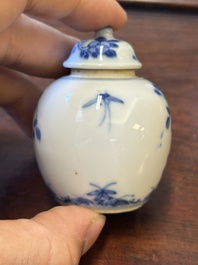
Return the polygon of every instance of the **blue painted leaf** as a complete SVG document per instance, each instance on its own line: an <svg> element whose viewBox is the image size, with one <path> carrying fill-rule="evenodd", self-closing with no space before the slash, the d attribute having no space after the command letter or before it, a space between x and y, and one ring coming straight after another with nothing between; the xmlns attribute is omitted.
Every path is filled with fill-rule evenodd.
<svg viewBox="0 0 198 265"><path fill-rule="evenodd" d="M41 133L39 128L37 126L35 129L36 138L40 141L41 139Z"/></svg>
<svg viewBox="0 0 198 265"><path fill-rule="evenodd" d="M115 48L119 47L118 44L110 42L110 47Z"/></svg>
<svg viewBox="0 0 198 265"><path fill-rule="evenodd" d="M132 58L137 61L138 61L137 57L134 55L133 54Z"/></svg>
<svg viewBox="0 0 198 265"><path fill-rule="evenodd" d="M166 124L166 128L169 129L170 125L170 117L167 117Z"/></svg>
<svg viewBox="0 0 198 265"><path fill-rule="evenodd" d="M107 98L111 101L119 103L124 104L124 100L123 102L121 99L114 97L110 96Z"/></svg>
<svg viewBox="0 0 198 265"><path fill-rule="evenodd" d="M166 108L169 115L170 115L170 110L168 106Z"/></svg>
<svg viewBox="0 0 198 265"><path fill-rule="evenodd" d="M108 40L108 42L112 42L116 43L120 42L120 40L114 39L110 40Z"/></svg>
<svg viewBox="0 0 198 265"><path fill-rule="evenodd" d="M101 187L95 184L91 183L88 185L95 187L99 189L101 189Z"/></svg>
<svg viewBox="0 0 198 265"><path fill-rule="evenodd" d="M155 88L154 91L157 95L162 96L163 95L161 91L159 89Z"/></svg>
<svg viewBox="0 0 198 265"><path fill-rule="evenodd" d="M86 108L94 104L96 104L97 100L97 98L96 98L94 99L93 99L89 101L85 104L81 107L83 108Z"/></svg>
<svg viewBox="0 0 198 265"><path fill-rule="evenodd" d="M97 196L99 192L98 190L95 190L86 194L89 196Z"/></svg>
<svg viewBox="0 0 198 265"><path fill-rule="evenodd" d="M117 194L117 192L113 190L109 190L107 189L105 190L104 188L104 193L107 194L112 195Z"/></svg>
<svg viewBox="0 0 198 265"><path fill-rule="evenodd" d="M117 206L122 206L130 204L130 201L125 200L121 199L115 199L111 201L112 206L116 207Z"/></svg>
<svg viewBox="0 0 198 265"><path fill-rule="evenodd" d="M117 182L112 182L106 185L106 186L102 188L99 186L95 184L91 183L90 182L90 186L92 186L98 189L99 190L105 190L109 187L113 185L117 184Z"/></svg>
<svg viewBox="0 0 198 265"><path fill-rule="evenodd" d="M112 58L117 56L116 52L114 50L108 49L104 54L108 57Z"/></svg>

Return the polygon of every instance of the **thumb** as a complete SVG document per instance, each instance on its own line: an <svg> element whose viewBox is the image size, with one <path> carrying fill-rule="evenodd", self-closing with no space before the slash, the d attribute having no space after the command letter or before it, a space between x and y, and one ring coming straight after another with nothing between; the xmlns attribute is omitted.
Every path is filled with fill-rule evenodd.
<svg viewBox="0 0 198 265"><path fill-rule="evenodd" d="M17 264L24 265L32 265L37 264L44 265L60 265L64 264L71 265L79 263L81 255L85 253L93 244L97 238L103 227L105 222L105 217L87 209L75 206L60 206L39 214L30 220L25 219L21 219L13 221L0 221L0 248L1 264L13 265Z"/></svg>

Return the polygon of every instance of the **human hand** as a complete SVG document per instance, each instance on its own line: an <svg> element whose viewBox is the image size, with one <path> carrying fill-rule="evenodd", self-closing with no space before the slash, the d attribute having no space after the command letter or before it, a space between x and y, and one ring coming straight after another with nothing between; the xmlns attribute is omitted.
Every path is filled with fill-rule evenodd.
<svg viewBox="0 0 198 265"><path fill-rule="evenodd" d="M60 206L52 209L46 212L41 213L29 220L25 219L20 219L12 221L0 221L0 265L15 265L78 265L81 256L90 248L97 238L105 223L105 217L87 209L75 206L70 206L66 207Z"/></svg>
<svg viewBox="0 0 198 265"><path fill-rule="evenodd" d="M0 68L0 106L3 106L6 110L18 123L27 132L31 135L32 116L39 97L41 93L37 86L31 82L26 74L50 78L55 78L67 73L62 66L62 62L67 58L76 39L66 35L53 28L27 15L39 16L50 19L58 19L77 30L84 31L89 31L98 29L107 26L111 26L115 29L120 28L126 21L126 15L115 0L71 0L73 1L65 0L22 0L14 1L8 0L6 1L0 0L0 65L4 66ZM13 69L18 71L10 70Z"/></svg>
<svg viewBox="0 0 198 265"><path fill-rule="evenodd" d="M40 89L31 81L28 75L32 75L49 78L56 78L68 72L62 67L62 63L68 56L72 47L76 41L74 37L68 36L49 26L27 15L32 15L60 20L75 29L82 31L89 31L98 29L107 26L111 26L115 29L119 28L126 22L126 16L115 0L74 0L70 1L66 0L30 0L6 1L0 0L0 104L18 123L25 131L31 134L32 120L34 110L41 93ZM78 264L82 254L88 250L97 238L105 222L105 218L95 213L90 210L79 207L66 207L60 206L38 215L31 220L23 219L12 221L0 221L0 264L12 265L17 264L23 265L42 264L60 265L63 264Z"/></svg>

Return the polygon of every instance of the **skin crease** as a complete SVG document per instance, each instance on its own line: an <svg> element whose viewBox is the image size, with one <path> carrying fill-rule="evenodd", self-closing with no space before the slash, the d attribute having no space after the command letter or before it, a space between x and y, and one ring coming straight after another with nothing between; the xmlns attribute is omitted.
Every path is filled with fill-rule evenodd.
<svg viewBox="0 0 198 265"><path fill-rule="evenodd" d="M10 0L0 0L0 104L16 121L19 125L27 134L31 134L31 128L33 113L38 100L41 94L40 89L29 79L28 74L43 77L57 78L64 74L68 74L68 70L62 68L62 63L68 56L72 47L77 40L73 37L65 35L57 30L38 21L28 15L31 15L60 20L75 29L81 31L92 31L107 26L112 26L114 30L120 28L126 23L126 14L115 0L20 0L16 1ZM104 225L105 221L105 217L87 209L75 206L70 206L66 207L60 206L41 213L31 219L5 220L0 221L0 264L13 265L22 265L43 264L47 265L78 264L82 255L93 245Z"/></svg>

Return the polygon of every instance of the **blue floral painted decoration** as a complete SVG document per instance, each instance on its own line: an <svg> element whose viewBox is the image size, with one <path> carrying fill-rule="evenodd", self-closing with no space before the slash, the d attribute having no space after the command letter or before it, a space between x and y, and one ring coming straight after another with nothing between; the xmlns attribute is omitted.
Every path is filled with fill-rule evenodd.
<svg viewBox="0 0 198 265"><path fill-rule="evenodd" d="M138 60L135 54L133 54L132 57L135 61L139 61Z"/></svg>
<svg viewBox="0 0 198 265"><path fill-rule="evenodd" d="M120 198L116 197L117 193L117 191L109 187L117 184L117 182L112 182L102 187L92 183L90 183L90 186L94 188L92 191L88 192L85 196L79 197L72 197L68 196L62 197L58 197L54 192L50 190L54 197L60 202L67 204L79 205L83 206L108 207L115 207L127 205L132 205L136 206L141 205L146 202L149 198L154 189L155 188L151 188L151 192L143 199L140 199L136 198L134 194L130 195L126 195Z"/></svg>
<svg viewBox="0 0 198 265"><path fill-rule="evenodd" d="M166 111L167 109L168 116L166 120L166 128L169 129L170 127L171 120L170 115L170 110L168 106L166 106Z"/></svg>
<svg viewBox="0 0 198 265"><path fill-rule="evenodd" d="M67 59L62 65L67 68L80 69L138 69L142 67L142 64L138 60L135 54L133 47L128 43L124 41L117 39L113 36L113 31L111 27L108 27L97 30L93 38L87 40L83 40L75 44L70 55Z"/></svg>
<svg viewBox="0 0 198 265"><path fill-rule="evenodd" d="M166 106L167 113L168 115L166 121L165 126L167 130L170 128L171 123L170 110L168 106ZM159 96L160 96L164 97L163 93L154 85L153 86L154 92Z"/></svg>
<svg viewBox="0 0 198 265"><path fill-rule="evenodd" d="M108 117L109 123L109 131L111 127L111 111L110 106L111 102L119 103L120 104L124 104L124 101L116 97L110 95L109 93L105 92L106 93L101 93L96 96L97 97L89 101L82 106L82 108L87 108L91 106L96 104L96 109L99 110L100 108L100 106L104 106L104 113L101 121L99 125L100 127Z"/></svg>
<svg viewBox="0 0 198 265"><path fill-rule="evenodd" d="M81 42L77 43L77 47L80 51L80 57L85 59L89 59L89 57L96 58L101 55L104 55L110 58L113 58L117 56L115 49L119 47L118 44L119 40L115 39L108 40L104 37L98 37L98 38L91 42L87 45L84 45L85 42ZM74 53L76 50L76 45L73 51Z"/></svg>
<svg viewBox="0 0 198 265"><path fill-rule="evenodd" d="M38 126L37 118L36 116L33 122L33 136L34 140L36 138L39 142L41 139L41 132Z"/></svg>
<svg viewBox="0 0 198 265"><path fill-rule="evenodd" d="M157 95L162 96L163 96L163 94L155 85L154 87L154 91Z"/></svg>

